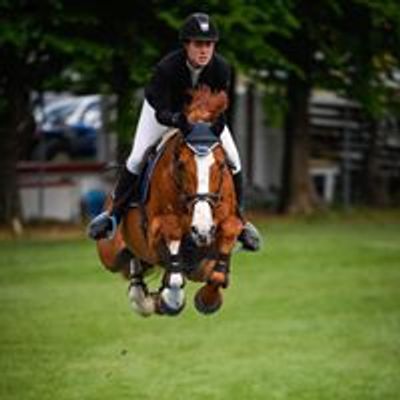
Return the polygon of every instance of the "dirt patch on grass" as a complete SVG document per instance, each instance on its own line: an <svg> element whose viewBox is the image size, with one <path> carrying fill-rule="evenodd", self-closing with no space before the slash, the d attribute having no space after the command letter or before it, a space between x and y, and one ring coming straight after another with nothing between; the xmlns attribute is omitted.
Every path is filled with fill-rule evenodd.
<svg viewBox="0 0 400 400"><path fill-rule="evenodd" d="M0 240L13 239L52 239L56 240L63 239L72 239L85 238L86 236L85 232L86 226L82 224L69 224L51 222L47 223L36 223L23 225L21 234L16 234L11 227L5 226L0 226Z"/></svg>

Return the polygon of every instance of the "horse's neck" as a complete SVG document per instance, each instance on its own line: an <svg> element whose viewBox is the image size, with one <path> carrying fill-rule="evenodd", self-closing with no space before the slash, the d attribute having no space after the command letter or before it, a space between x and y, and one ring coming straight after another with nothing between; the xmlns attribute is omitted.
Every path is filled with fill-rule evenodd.
<svg viewBox="0 0 400 400"><path fill-rule="evenodd" d="M165 138L165 148L156 166L152 179L150 190L159 192L159 196L155 196L155 201L160 205L169 203L176 204L178 201L178 195L175 183L175 171L173 167L176 149L180 144L181 139L179 135L175 135L176 130L168 132Z"/></svg>

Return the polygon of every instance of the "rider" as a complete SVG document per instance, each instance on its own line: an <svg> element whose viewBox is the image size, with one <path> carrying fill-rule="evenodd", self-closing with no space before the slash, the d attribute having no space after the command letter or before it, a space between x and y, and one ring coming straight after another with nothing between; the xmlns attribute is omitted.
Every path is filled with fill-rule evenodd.
<svg viewBox="0 0 400 400"><path fill-rule="evenodd" d="M155 144L171 126L180 129L184 135L190 132L193 127L186 118L183 109L189 98L188 91L201 85L208 85L212 91L228 90L230 79L230 67L220 55L215 52L215 48L219 35L216 27L207 14L201 13L193 13L185 21L180 32L180 37L183 47L168 54L157 64L151 80L145 90L145 97L137 127L132 150L121 173L115 189L112 212L105 212L96 217L89 225L88 232L89 236L94 239L108 238L112 237L121 218L131 202L138 200L138 177L143 159L148 149ZM220 139L232 166L233 179L239 207L240 214L243 219L243 183L240 158L223 114L218 119L210 128ZM244 248L253 251L258 249L260 240L256 229L250 222L246 222L243 230L238 239L242 242Z"/></svg>

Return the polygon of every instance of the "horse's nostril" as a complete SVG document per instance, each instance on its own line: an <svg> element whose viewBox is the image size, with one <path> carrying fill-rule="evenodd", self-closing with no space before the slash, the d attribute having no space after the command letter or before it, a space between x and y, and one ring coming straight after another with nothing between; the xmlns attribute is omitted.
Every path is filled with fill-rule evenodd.
<svg viewBox="0 0 400 400"><path fill-rule="evenodd" d="M197 227L196 226L192 226L191 228L192 234L197 235L198 233L199 232Z"/></svg>
<svg viewBox="0 0 400 400"><path fill-rule="evenodd" d="M205 235L198 235L198 239L200 243L203 243L201 244L207 243L207 236Z"/></svg>
<svg viewBox="0 0 400 400"><path fill-rule="evenodd" d="M214 236L216 232L216 227L217 226L213 225L210 230L211 235Z"/></svg>

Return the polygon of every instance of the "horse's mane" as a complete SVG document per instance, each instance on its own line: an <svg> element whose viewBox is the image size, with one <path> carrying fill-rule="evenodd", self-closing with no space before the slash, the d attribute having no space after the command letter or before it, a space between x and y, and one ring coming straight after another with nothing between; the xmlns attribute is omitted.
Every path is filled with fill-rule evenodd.
<svg viewBox="0 0 400 400"><path fill-rule="evenodd" d="M185 111L190 122L212 122L216 120L220 114L226 110L228 106L228 97L225 91L214 92L207 86L204 85L191 92L192 99L190 103L186 108Z"/></svg>

